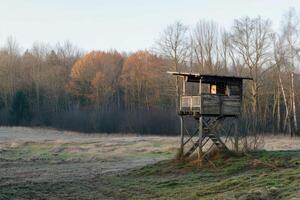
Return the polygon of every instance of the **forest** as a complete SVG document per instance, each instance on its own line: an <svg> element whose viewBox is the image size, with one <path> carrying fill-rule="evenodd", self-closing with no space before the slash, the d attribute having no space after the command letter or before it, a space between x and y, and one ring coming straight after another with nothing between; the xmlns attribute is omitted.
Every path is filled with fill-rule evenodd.
<svg viewBox="0 0 300 200"><path fill-rule="evenodd" d="M169 25L163 30L151 48L134 52L119 52L115 50L106 51L98 50L87 52L68 41L57 44L53 46L38 42L33 44L30 49L22 49L15 38L9 37L1 47L0 54L0 126L38 126L85 132L155 134L169 135L178 133L179 127L178 118L176 112L176 99L177 94L176 81L167 71L174 71L243 76L251 76L253 80L245 83L243 111L239 124L250 132L265 134L277 134L282 133L292 136L300 135L298 121L300 114L300 74L299 70L300 52L300 19L295 10L291 9L283 15L279 28L274 28L270 20L259 17L244 17L233 20L231 28L224 28L215 22L206 20L199 20L194 26L188 26L179 21Z"/></svg>

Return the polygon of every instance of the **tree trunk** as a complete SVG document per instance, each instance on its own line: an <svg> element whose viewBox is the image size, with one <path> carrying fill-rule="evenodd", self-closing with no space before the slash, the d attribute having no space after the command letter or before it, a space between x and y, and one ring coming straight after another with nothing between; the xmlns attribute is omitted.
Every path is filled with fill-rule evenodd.
<svg viewBox="0 0 300 200"><path fill-rule="evenodd" d="M289 110L287 100L283 85L280 73L280 70L278 74L279 81L281 88L282 93L285 106L286 114L284 122L284 129L288 128L287 129L288 133L291 134L290 118L289 115L290 117Z"/></svg>
<svg viewBox="0 0 300 200"><path fill-rule="evenodd" d="M291 76L291 86L292 102L292 109L293 115L294 131L296 132L298 129L297 120L296 113L295 98L294 83L294 74L292 71Z"/></svg>

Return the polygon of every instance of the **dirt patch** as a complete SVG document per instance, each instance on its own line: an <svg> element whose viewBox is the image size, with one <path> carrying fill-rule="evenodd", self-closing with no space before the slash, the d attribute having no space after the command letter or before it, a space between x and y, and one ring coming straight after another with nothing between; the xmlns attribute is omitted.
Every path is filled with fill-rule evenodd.
<svg viewBox="0 0 300 200"><path fill-rule="evenodd" d="M53 147L50 151L51 153L56 154L63 152L65 149L65 147L57 146Z"/></svg>
<svg viewBox="0 0 300 200"><path fill-rule="evenodd" d="M258 159L252 159L254 160L250 160L248 164L248 167L255 169L260 168L266 168L275 169L277 166L274 164L269 163L262 161Z"/></svg>

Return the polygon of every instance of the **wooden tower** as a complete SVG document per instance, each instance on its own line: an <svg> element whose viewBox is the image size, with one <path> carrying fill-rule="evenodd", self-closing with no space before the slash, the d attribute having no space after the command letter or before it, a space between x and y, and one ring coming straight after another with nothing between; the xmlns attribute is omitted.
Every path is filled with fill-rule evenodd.
<svg viewBox="0 0 300 200"><path fill-rule="evenodd" d="M179 99L179 104L177 109L180 120L181 126L180 154L181 158L186 158L190 156L198 149L198 156L199 160L207 159L208 152L215 147L222 151L228 151L228 149L216 131L216 127L222 127L225 120L229 118L237 133L237 120L241 112L242 99L243 93L243 79L252 79L248 77L224 76L190 73L172 72L167 72L176 76L177 76L177 83L182 83L180 92ZM187 130L185 125L187 121L192 116L197 122L197 127L195 131L191 132ZM188 94L187 95L186 87L187 83L196 83L196 89ZM210 145L205 152L203 151L205 145L209 144L208 140L211 140Z"/></svg>

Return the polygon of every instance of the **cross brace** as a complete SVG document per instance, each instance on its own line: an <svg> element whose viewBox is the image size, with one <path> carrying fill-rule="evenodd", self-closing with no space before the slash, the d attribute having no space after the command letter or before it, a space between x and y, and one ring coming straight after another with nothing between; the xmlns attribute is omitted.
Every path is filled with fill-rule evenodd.
<svg viewBox="0 0 300 200"><path fill-rule="evenodd" d="M181 130L185 132L186 133L181 133L182 137L188 136L187 140L185 142L183 137L182 140L182 155L185 159L186 158L190 156L195 152L197 148L203 149L203 148L207 143L210 139L212 142L212 144L202 156L204 159L208 159L207 157L213 146L217 147L220 151L229 151L225 144L219 136L217 135L215 130L219 127L224 120L226 118L222 116L218 116L220 117L212 118L207 118L203 119L202 124L202 138L198 137L196 141L192 139L197 136L199 131L200 127L192 134L190 134L188 130L185 127ZM184 147L188 145L188 143L192 143L192 145L184 154ZM184 121L182 118L181 122L183 128L184 122ZM198 144L202 144L200 148ZM200 139L201 139L201 143L200 143Z"/></svg>

